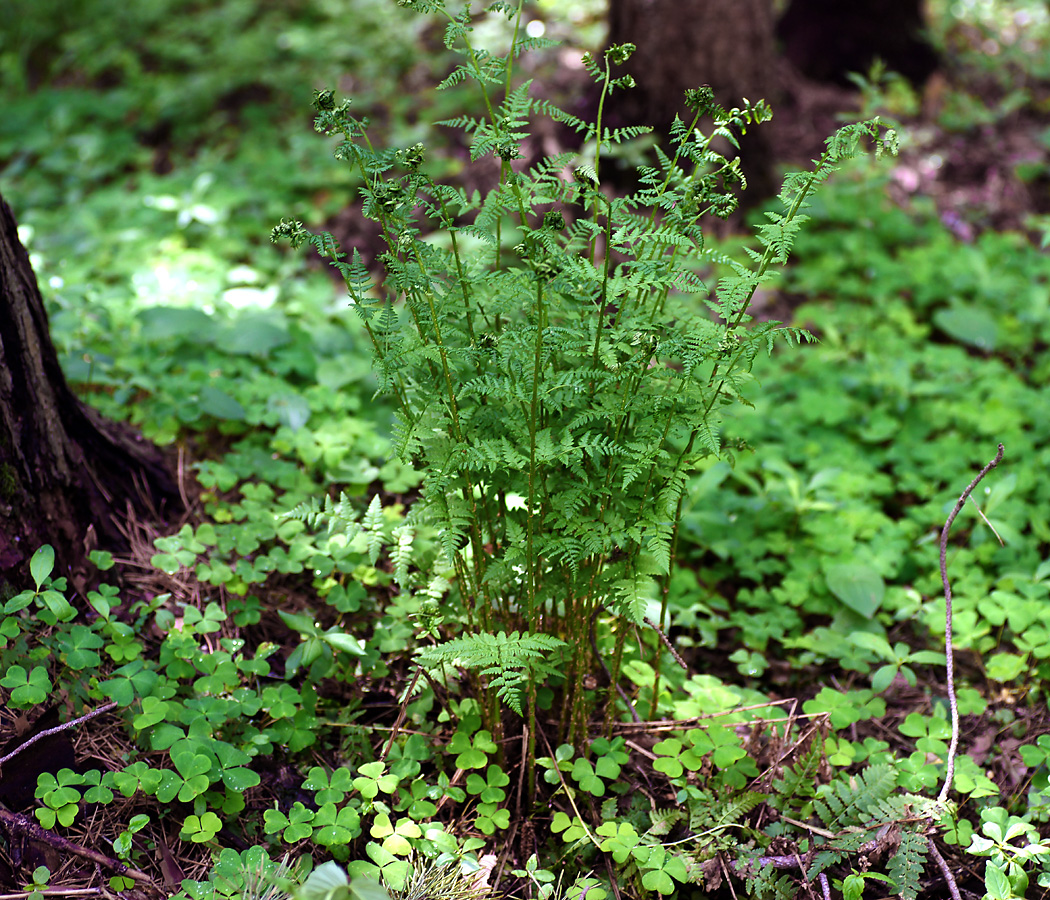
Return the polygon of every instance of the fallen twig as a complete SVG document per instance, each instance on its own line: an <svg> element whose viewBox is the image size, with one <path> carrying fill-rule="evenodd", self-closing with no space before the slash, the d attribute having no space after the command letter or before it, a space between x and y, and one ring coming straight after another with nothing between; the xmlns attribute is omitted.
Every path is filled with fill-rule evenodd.
<svg viewBox="0 0 1050 900"><path fill-rule="evenodd" d="M940 869L945 879L948 890L953 900L961 900L961 895L953 875L944 858L939 852L931 838L927 838L929 852L932 856Z"/></svg>
<svg viewBox="0 0 1050 900"><path fill-rule="evenodd" d="M57 850L84 858L119 874L141 882L151 882L150 876L129 867L124 863L91 849L75 843L44 828L28 817L10 811L0 805L0 825L7 831L9 842L18 836L45 843Z"/></svg>
<svg viewBox="0 0 1050 900"><path fill-rule="evenodd" d="M43 738L66 730L115 708L119 705L116 701L112 701L84 715L60 724L51 728L43 730L24 742L12 751L0 759L1 766L22 752L37 741Z"/></svg>
<svg viewBox="0 0 1050 900"><path fill-rule="evenodd" d="M30 892L26 891L17 893L0 894L0 900L22 900L34 896L57 897L73 897L96 896L102 895L104 889L96 887L97 888L46 888Z"/></svg>

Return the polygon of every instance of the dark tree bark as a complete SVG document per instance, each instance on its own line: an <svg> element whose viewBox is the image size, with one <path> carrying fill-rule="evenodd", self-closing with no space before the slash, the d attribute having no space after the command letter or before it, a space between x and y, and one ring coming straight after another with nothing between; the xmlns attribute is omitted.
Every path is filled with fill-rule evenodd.
<svg viewBox="0 0 1050 900"><path fill-rule="evenodd" d="M628 124L649 124L666 134L676 114L685 119L684 90L707 84L713 88L717 102L728 108L740 105L744 96L753 102L763 98L775 107L778 99L775 71L774 21L771 0L609 0L609 44L634 43L638 48L625 67L637 81L637 88L615 94L612 115ZM776 191L772 153L762 125L749 130L741 145L743 168L749 184L746 198L760 200Z"/></svg>
<svg viewBox="0 0 1050 900"><path fill-rule="evenodd" d="M669 127L676 113L685 117L684 90L709 83L718 101L728 107L738 105L745 95L754 102L775 91L772 0L609 0L609 44L633 43L638 47L627 66L639 86L616 96L616 112L636 122L651 124L662 129Z"/></svg>
<svg viewBox="0 0 1050 900"><path fill-rule="evenodd" d="M916 85L921 85L937 67L937 55L923 35L924 19L921 0L792 0L777 25L777 34L782 43L784 54L798 70L811 79L848 85L851 71L866 74L876 58L881 58L890 70L900 73Z"/></svg>
<svg viewBox="0 0 1050 900"><path fill-rule="evenodd" d="M635 89L615 95L611 113L619 124L651 124L665 133L677 112L685 118L683 95L685 89L710 83L719 102L728 108L739 105L742 98L767 100L776 111L780 98L777 38L781 41L785 57L809 79L847 83L846 72L866 72L877 56L885 60L889 68L920 84L937 66L936 54L922 36L922 0L792 0L780 21L776 24L771 0L609 0L609 44L635 43L638 48L626 67L639 84ZM769 136L775 123L750 129L741 145L742 167L750 183L743 202L758 203L778 190Z"/></svg>
<svg viewBox="0 0 1050 900"><path fill-rule="evenodd" d="M88 551L97 547L120 550L124 541L118 524L132 512L143 519L154 518L160 512L175 512L181 507L177 486L159 449L125 427L106 420L74 396L63 375L50 337L46 311L26 252L17 237L15 217L0 196L0 581L22 582L18 570L43 542L54 545L57 558L56 575L79 567Z"/></svg>

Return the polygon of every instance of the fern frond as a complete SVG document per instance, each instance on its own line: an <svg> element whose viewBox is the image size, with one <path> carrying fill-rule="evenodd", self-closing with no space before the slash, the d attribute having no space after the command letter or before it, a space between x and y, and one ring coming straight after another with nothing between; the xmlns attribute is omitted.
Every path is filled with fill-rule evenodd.
<svg viewBox="0 0 1050 900"><path fill-rule="evenodd" d="M550 49L560 45L559 41L543 37L527 37L518 41L514 48L513 56L516 58L522 54L529 51L541 49Z"/></svg>
<svg viewBox="0 0 1050 900"><path fill-rule="evenodd" d="M901 833L899 846L887 865L887 874L893 879L896 891L901 900L915 900L921 888L920 880L923 872L928 851L927 837L920 831L905 830Z"/></svg>
<svg viewBox="0 0 1050 900"><path fill-rule="evenodd" d="M747 866L748 875L746 881L747 896L764 900L795 900L797 893L796 885L789 875L779 874L776 867L752 863Z"/></svg>
<svg viewBox="0 0 1050 900"><path fill-rule="evenodd" d="M483 632L450 640L418 652L415 660L424 667L433 668L448 664L468 669L480 670L503 701L518 714L522 715L522 689L530 677L547 677L557 672L557 668L547 660L566 644L559 639L548 635L513 632L509 634L501 631L495 634Z"/></svg>
<svg viewBox="0 0 1050 900"><path fill-rule="evenodd" d="M316 498L311 498L297 505L292 509L280 514L280 518L295 519L303 522L311 529L328 529L330 533L349 533L354 528L354 534L361 529L357 522L360 514L353 501L345 492L341 492L337 501L327 495L322 502ZM347 534L348 538L354 536Z"/></svg>
<svg viewBox="0 0 1050 900"><path fill-rule="evenodd" d="M614 593L608 605L610 609L635 624L641 624L645 616L649 602L656 599L658 592L658 583L651 577L637 574L632 577L619 580L612 585Z"/></svg>
<svg viewBox="0 0 1050 900"><path fill-rule="evenodd" d="M619 144L624 142L653 132L653 128L649 126L628 126L611 130L607 129L605 130L602 138L604 143L613 144Z"/></svg>
<svg viewBox="0 0 1050 900"><path fill-rule="evenodd" d="M664 809L654 809L649 812L651 825L647 832L648 835L661 836L670 833L672 827L686 817L685 811L680 808L668 808Z"/></svg>
<svg viewBox="0 0 1050 900"><path fill-rule="evenodd" d="M406 588L410 583L409 568L413 560L413 543L415 536L415 527L408 523L404 523L393 529L392 535L397 543L391 553L391 561L394 567L393 575L395 583L402 589Z"/></svg>
<svg viewBox="0 0 1050 900"><path fill-rule="evenodd" d="M850 826L864 824L879 801L886 800L896 787L897 774L891 765L884 763L869 766L858 775L835 781L818 789L818 798L814 802L814 808L826 829L835 830Z"/></svg>

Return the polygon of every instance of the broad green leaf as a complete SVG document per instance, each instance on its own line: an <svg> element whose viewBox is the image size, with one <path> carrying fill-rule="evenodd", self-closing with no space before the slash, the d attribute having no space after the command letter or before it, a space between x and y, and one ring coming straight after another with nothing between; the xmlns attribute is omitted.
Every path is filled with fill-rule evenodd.
<svg viewBox="0 0 1050 900"><path fill-rule="evenodd" d="M303 883L299 892L302 900L320 900L335 895L349 883L346 873L335 861L329 861L322 864L312 871Z"/></svg>
<svg viewBox="0 0 1050 900"><path fill-rule="evenodd" d="M855 632L849 636L849 640L855 645L869 650L886 660L894 661L897 657L893 649L885 638L879 635L868 632Z"/></svg>
<svg viewBox="0 0 1050 900"><path fill-rule="evenodd" d="M199 398L200 411L219 419L237 421L243 421L246 417L246 412L239 402L225 392L211 385L206 385L200 389Z"/></svg>
<svg viewBox="0 0 1050 900"><path fill-rule="evenodd" d="M986 864L985 877L986 896L993 900L1007 900L1015 896L1010 887L1008 879L1002 869L990 859Z"/></svg>
<svg viewBox="0 0 1050 900"><path fill-rule="evenodd" d="M231 353L249 355L266 355L276 348L286 344L291 340L287 326L280 315L272 313L248 313L238 317L234 324L223 336L223 349Z"/></svg>
<svg viewBox="0 0 1050 900"><path fill-rule="evenodd" d="M224 769L221 774L223 783L230 789L241 793L249 788L257 786L260 782L260 775L248 767L236 767L229 769Z"/></svg>
<svg viewBox="0 0 1050 900"><path fill-rule="evenodd" d="M54 566L55 554L53 547L48 544L44 544L33 555L30 562L30 571L35 583L38 591L46 579L50 576Z"/></svg>
<svg viewBox="0 0 1050 900"><path fill-rule="evenodd" d="M177 337L191 337L198 341L207 341L214 330L214 320L199 309L157 306L143 310L138 316L142 329L142 336L146 341L167 340Z"/></svg>
<svg viewBox="0 0 1050 900"><path fill-rule="evenodd" d="M975 305L960 303L933 313L933 322L938 328L954 340L970 345L987 352L993 351L997 343L997 324L992 315L983 308Z"/></svg>
<svg viewBox="0 0 1050 900"><path fill-rule="evenodd" d="M668 895L673 894L675 890L674 881L661 869L653 869L645 872L642 877L642 883L649 890L655 890L661 894Z"/></svg>
<svg viewBox="0 0 1050 900"><path fill-rule="evenodd" d="M888 688L896 676L899 668L894 664L888 664L879 668L872 677L871 685L874 692L880 693Z"/></svg>
<svg viewBox="0 0 1050 900"><path fill-rule="evenodd" d="M859 563L847 563L827 567L825 576L828 588L839 599L850 608L866 618L872 618L881 606L885 592L885 583L877 571L870 567Z"/></svg>
<svg viewBox="0 0 1050 900"><path fill-rule="evenodd" d="M366 651L364 644L359 639L348 634L336 631L322 635L322 640L339 650L355 656L366 656Z"/></svg>
<svg viewBox="0 0 1050 900"><path fill-rule="evenodd" d="M1020 676L1027 669L1027 661L1025 656L1008 653L997 653L990 657L986 665L986 673L989 678L999 682L1008 682Z"/></svg>

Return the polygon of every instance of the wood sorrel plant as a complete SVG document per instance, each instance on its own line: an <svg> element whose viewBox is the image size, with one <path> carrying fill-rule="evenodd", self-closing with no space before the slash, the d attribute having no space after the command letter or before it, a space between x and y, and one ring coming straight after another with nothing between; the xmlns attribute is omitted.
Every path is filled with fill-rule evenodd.
<svg viewBox="0 0 1050 900"><path fill-rule="evenodd" d="M706 86L686 93L690 123L675 122L667 148L656 148L656 165L640 167L638 190L615 197L600 184L602 154L641 129L607 129L602 120L614 90L632 86L630 77L612 79L609 67L626 61L633 47L620 45L583 62L601 89L596 121L584 121L529 95L530 82L514 85L514 62L523 51L551 42L520 36L521 4L494 3L488 10L514 22L510 53L500 57L472 45L470 7L453 14L441 0L400 0L401 5L446 17L445 43L463 59L439 89L472 79L478 89L480 114L438 123L469 134L471 161L493 156L492 186L484 197L428 177L425 146L378 150L368 138L368 124L326 90L315 97L317 131L343 136L334 154L357 171L364 214L378 223L387 249L378 260L386 275L376 284L356 249L348 259L328 233L311 234L298 222L282 222L273 233L297 246L309 241L339 269L374 346L375 368L383 391L393 395L399 408L398 451L424 472L422 496L412 515L437 524L467 625L465 639L484 634L488 661L471 658L482 680L501 680L484 701L488 727L499 729L498 698L519 682L526 692L530 741L534 732L536 683L544 648L561 648L565 698L562 728L569 740L580 740L590 710L583 685L592 668L591 618L604 611L618 636L608 667L615 683L630 627L656 618L673 562L681 501L689 477L703 457L720 454L722 413L739 402L754 359L779 339L795 342L810 335L774 322L753 323L747 311L756 290L786 261L810 192L869 136L878 155L895 142L875 118L837 131L811 172L789 175L779 196L785 209L759 228L760 249L745 263L716 259L732 268L712 296L696 271L714 256L705 250L700 222L705 215L726 216L736 208L734 189L746 186L738 164L713 150L714 138L729 139L771 116L764 101L725 111ZM592 156L566 153L520 164L531 116L549 116L577 132ZM701 119L714 121L709 134L699 131Z"/></svg>

